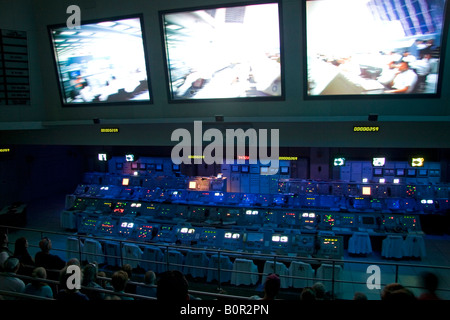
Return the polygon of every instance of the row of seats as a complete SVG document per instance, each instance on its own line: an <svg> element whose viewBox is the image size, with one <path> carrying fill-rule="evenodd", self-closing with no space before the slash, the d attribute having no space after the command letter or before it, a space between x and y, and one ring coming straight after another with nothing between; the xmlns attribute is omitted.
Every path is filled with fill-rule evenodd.
<svg viewBox="0 0 450 320"><path fill-rule="evenodd" d="M87 238L82 241L76 237L67 237L67 258L71 258L78 253L82 261L95 262L112 266L118 266L129 263L134 269L138 267L160 273L169 270L178 270L195 278L206 278L207 282L217 281L221 283L229 282L234 285L256 285L260 279L257 266L251 259L236 258L233 263L228 255L215 253L208 257L205 251L195 250L186 250L184 255L181 251L170 248L166 252L159 247L150 245L141 246L131 243L123 243L121 247L119 242L106 240L101 242L95 239ZM265 261L261 282L264 282L268 274L273 273L280 275L281 283L281 288L301 288L313 285L313 279L325 279L324 284L328 290L331 290L331 282L325 280L340 279L342 271L341 265L334 265L334 276L332 265L323 264L315 271L310 264L299 261L292 261L288 268L283 262ZM338 289L340 283L336 284L334 290Z"/></svg>

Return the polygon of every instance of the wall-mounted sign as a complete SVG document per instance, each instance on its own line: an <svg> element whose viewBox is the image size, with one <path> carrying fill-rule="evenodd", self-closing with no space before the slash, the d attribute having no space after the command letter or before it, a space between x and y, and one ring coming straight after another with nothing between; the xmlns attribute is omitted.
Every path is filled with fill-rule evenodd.
<svg viewBox="0 0 450 320"><path fill-rule="evenodd" d="M6 30L0 30L0 105L30 105L30 93L29 70L28 59L27 36L26 32L22 31Z"/></svg>

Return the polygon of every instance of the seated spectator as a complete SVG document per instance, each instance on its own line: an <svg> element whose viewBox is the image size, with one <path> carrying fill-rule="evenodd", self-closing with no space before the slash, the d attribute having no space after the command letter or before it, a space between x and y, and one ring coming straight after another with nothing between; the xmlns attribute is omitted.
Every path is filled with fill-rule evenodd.
<svg viewBox="0 0 450 320"><path fill-rule="evenodd" d="M90 263L84 267L83 272L83 279L82 286L87 288L100 289L104 289L101 285L97 283L97 266L94 264ZM88 296L89 300L104 300L105 298L105 293L94 290L84 289L80 290Z"/></svg>
<svg viewBox="0 0 450 320"><path fill-rule="evenodd" d="M28 242L26 238L25 237L21 237L16 240L15 245L14 255L12 255L18 259L19 259L20 265L20 267L18 271L18 274L30 276L34 268L35 264L35 263L28 251Z"/></svg>
<svg viewBox="0 0 450 320"><path fill-rule="evenodd" d="M53 271L59 271L66 266L66 262L56 255L49 253L52 248L52 243L50 239L45 237L39 242L39 246L41 251L36 253L35 258L35 265L38 267L43 267L46 269L48 277L53 280L58 280L59 273Z"/></svg>
<svg viewBox="0 0 450 320"><path fill-rule="evenodd" d="M268 275L264 283L264 294L263 298L259 298L258 296L252 296L251 299L262 300L275 300L275 299L279 292L281 283L279 276L275 274L272 274Z"/></svg>
<svg viewBox="0 0 450 320"><path fill-rule="evenodd" d="M425 272L421 274L421 284L425 291L417 298L420 300L441 300L441 298L437 296L436 291L438 287L438 281L439 283L438 277L433 273L429 272Z"/></svg>
<svg viewBox="0 0 450 320"><path fill-rule="evenodd" d="M0 272L3 272L4 270L4 264L9 257L10 257L8 253L5 251L1 252L0 253Z"/></svg>
<svg viewBox="0 0 450 320"><path fill-rule="evenodd" d="M153 297L157 298L156 297L156 276L154 272L150 270L145 273L144 280L144 282L145 286L137 286L136 289L136 293L139 295Z"/></svg>
<svg viewBox="0 0 450 320"><path fill-rule="evenodd" d="M122 295L125 291L126 286L128 281L128 275L125 271L121 270L115 272L112 276L111 280L111 284L115 293L120 293L120 295L107 295L105 299L108 300L135 300L133 299L135 298Z"/></svg>
<svg viewBox="0 0 450 320"><path fill-rule="evenodd" d="M72 258L66 262L66 266L75 265L81 268L81 264L79 260L76 258Z"/></svg>
<svg viewBox="0 0 450 320"><path fill-rule="evenodd" d="M46 270L42 267L36 267L32 272L31 276L36 279L27 284L25 288L24 293L37 296L48 298L53 298L53 292L50 286L46 283L40 280L41 279L46 279L47 275Z"/></svg>
<svg viewBox="0 0 450 320"><path fill-rule="evenodd" d="M364 301L368 300L366 295L364 293L360 292L355 292L353 298L353 300L358 301Z"/></svg>
<svg viewBox="0 0 450 320"><path fill-rule="evenodd" d="M306 287L304 288L303 288L301 293L300 296L300 300L305 301L315 301L316 299L315 293L313 289L310 287Z"/></svg>
<svg viewBox="0 0 450 320"><path fill-rule="evenodd" d="M316 300L329 300L330 298L329 294L326 290L325 286L321 282L317 282L311 287L315 294Z"/></svg>
<svg viewBox="0 0 450 320"><path fill-rule="evenodd" d="M1 233L0 236L0 252L5 252L9 255L7 256L13 256L13 252L9 249L8 244L9 244L8 235L7 233Z"/></svg>
<svg viewBox="0 0 450 320"><path fill-rule="evenodd" d="M402 285L398 283L393 283L386 285L383 289L381 293L381 300L386 301L411 301L416 300L416 299L413 293Z"/></svg>
<svg viewBox="0 0 450 320"><path fill-rule="evenodd" d="M108 285L107 282L107 280L101 278L106 278L106 273L102 271L98 271L97 273L97 277L96 282L104 289L106 289Z"/></svg>
<svg viewBox="0 0 450 320"><path fill-rule="evenodd" d="M136 285L130 282L132 279L133 274L132 271L132 266L129 264L125 264L122 266L122 270L126 272L128 276L128 280L124 291L127 293L135 294L136 292Z"/></svg>
<svg viewBox="0 0 450 320"><path fill-rule="evenodd" d="M72 273L68 272L67 271L67 267L65 267L61 270L60 275L60 279L59 283L60 289L56 297L57 300L66 301L86 301L90 299L84 294L79 291L79 289L75 288L70 288L67 286L69 279L72 275ZM82 281L82 279L80 279L80 284Z"/></svg>
<svg viewBox="0 0 450 320"><path fill-rule="evenodd" d="M174 302L172 303L184 302L190 300L190 296L188 292L189 285L184 275L180 271L176 270L168 271L162 273L159 278L157 282L157 300L165 302Z"/></svg>
<svg viewBox="0 0 450 320"><path fill-rule="evenodd" d="M20 265L18 258L10 257L4 262L4 272L0 273L0 290L18 293L23 293L25 288L25 283L20 279L16 275ZM7 295L3 295L3 300L16 300L16 297Z"/></svg>

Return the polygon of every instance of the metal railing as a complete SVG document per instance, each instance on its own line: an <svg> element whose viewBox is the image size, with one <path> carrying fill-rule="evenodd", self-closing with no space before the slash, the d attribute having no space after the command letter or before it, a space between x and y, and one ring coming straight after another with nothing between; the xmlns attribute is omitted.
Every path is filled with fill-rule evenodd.
<svg viewBox="0 0 450 320"><path fill-rule="evenodd" d="M169 262L168 255L164 255L165 261L160 261L146 260L141 258L123 257L122 252L124 243L144 246L148 245L161 248L164 253L174 249L180 252L195 251L203 251L208 255L227 256L231 258L247 258L253 260L267 261L272 261L274 268L273 273L277 273L277 262L288 263L295 261L307 263L317 266L327 264L332 266L331 278L305 277L290 275L281 275L281 277L293 280L309 280L313 282L331 283L331 288L330 293L332 298L336 298L336 285L343 284L366 285L366 282L354 281L338 277L335 271L337 266L344 266L344 264L355 264L384 266L394 268L394 279L391 281L380 283L381 288L390 283L400 283L400 272L401 268L416 268L446 271L450 272L450 267L423 264L401 263L399 262L367 261L303 257L260 253L241 252L228 250L195 247L148 242L144 242L121 239L67 233L9 226L0 226L0 228L7 231L30 232L39 233L42 239L45 235L56 235L66 237L74 237L79 240L92 239L100 241L117 242L120 248L118 256L107 255L103 253L86 253L81 250L76 251L65 249L53 248L52 251L62 251L66 253L73 253L73 258L77 258L80 262L85 260L81 257L92 255L119 259L122 266L124 259L141 263L150 262L158 265L165 266L164 270L168 270L187 267L217 272L217 284L216 291L223 292L221 275L224 273L257 274L260 280L270 273L244 271L240 270L226 269L222 268L219 263L217 268L206 266L192 265ZM194 294L215 298L240 299L245 300L250 298L245 296L222 294L224 293L189 290ZM421 289L422 287L404 283L404 287ZM440 288L436 291L450 292L450 288ZM134 283L138 285L146 285L142 283ZM38 247L31 245L30 243L30 247ZM85 288L90 290L95 288ZM137 296L136 298L146 298Z"/></svg>

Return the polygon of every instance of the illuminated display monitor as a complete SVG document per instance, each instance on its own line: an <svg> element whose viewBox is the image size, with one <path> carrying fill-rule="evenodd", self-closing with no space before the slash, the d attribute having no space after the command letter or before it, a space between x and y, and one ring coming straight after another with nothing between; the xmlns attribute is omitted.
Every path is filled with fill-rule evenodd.
<svg viewBox="0 0 450 320"><path fill-rule="evenodd" d="M339 97L383 98L420 96L427 97L439 97L442 84L443 64L447 34L448 0L419 0L415 1L371 0L306 0L304 8L304 33L306 53L304 57L305 71L305 98Z"/></svg>
<svg viewBox="0 0 450 320"><path fill-rule="evenodd" d="M371 187L367 186L363 186L362 189L362 195L371 195Z"/></svg>
<svg viewBox="0 0 450 320"><path fill-rule="evenodd" d="M382 176L383 174L383 169L381 168L374 168L373 171L373 175L376 176Z"/></svg>
<svg viewBox="0 0 450 320"><path fill-rule="evenodd" d="M249 171L249 166L247 165L242 165L241 168L241 172L244 173L248 173Z"/></svg>
<svg viewBox="0 0 450 320"><path fill-rule="evenodd" d="M99 153L98 156L98 160L101 161L107 161L107 154L103 153Z"/></svg>
<svg viewBox="0 0 450 320"><path fill-rule="evenodd" d="M249 242L260 242L264 241L264 235L263 233L251 232L249 233L247 233L246 241Z"/></svg>
<svg viewBox="0 0 450 320"><path fill-rule="evenodd" d="M131 163L131 167L133 170L137 170L138 168L138 163L134 162Z"/></svg>
<svg viewBox="0 0 450 320"><path fill-rule="evenodd" d="M281 166L280 169L280 174L289 174L289 167L287 166Z"/></svg>
<svg viewBox="0 0 450 320"><path fill-rule="evenodd" d="M128 186L129 184L129 178L123 178L122 181L122 185L124 186Z"/></svg>
<svg viewBox="0 0 450 320"><path fill-rule="evenodd" d="M196 189L197 184L196 181L190 181L189 184L189 189Z"/></svg>
<svg viewBox="0 0 450 320"><path fill-rule="evenodd" d="M374 159L373 157L372 165L375 167L381 167L385 165L385 158L383 157L375 157Z"/></svg>
<svg viewBox="0 0 450 320"><path fill-rule="evenodd" d="M334 166L344 166L345 164L345 158L341 157L337 157L339 158L334 158Z"/></svg>
<svg viewBox="0 0 450 320"><path fill-rule="evenodd" d="M418 172L418 176L419 176L423 177L428 176L428 170L426 169L419 169Z"/></svg>
<svg viewBox="0 0 450 320"><path fill-rule="evenodd" d="M414 167L422 167L424 164L424 158L412 158L411 162L411 166Z"/></svg>
<svg viewBox="0 0 450 320"><path fill-rule="evenodd" d="M125 156L125 160L128 162L133 162L134 160L135 159L133 154L126 154Z"/></svg>
<svg viewBox="0 0 450 320"><path fill-rule="evenodd" d="M395 175L398 176L405 176L405 169L401 168L397 169L396 168L396 172Z"/></svg>
<svg viewBox="0 0 450 320"><path fill-rule="evenodd" d="M288 242L288 238L287 236L279 235L273 235L272 237L272 241L275 242L287 243Z"/></svg>
<svg viewBox="0 0 450 320"><path fill-rule="evenodd" d="M284 99L283 86L283 62L280 36L279 5L276 1L272 3L264 2L256 2L245 5L234 5L213 6L196 9L173 10L160 12L160 18L163 32L170 101L177 101L228 99L279 100Z"/></svg>
<svg viewBox="0 0 450 320"><path fill-rule="evenodd" d="M121 228L132 228L134 227L134 223L132 222L122 222L121 224Z"/></svg>
<svg viewBox="0 0 450 320"><path fill-rule="evenodd" d="M410 177L415 177L416 175L416 169L408 169L407 172L407 176Z"/></svg>
<svg viewBox="0 0 450 320"><path fill-rule="evenodd" d="M110 104L147 104L152 102L148 68L142 15L130 16L81 22L80 28L69 29L66 24L48 26L58 78L63 106L101 105Z"/></svg>
<svg viewBox="0 0 450 320"><path fill-rule="evenodd" d="M224 238L229 239L238 239L240 238L240 234L238 233L227 232L224 234Z"/></svg>
<svg viewBox="0 0 450 320"><path fill-rule="evenodd" d="M239 172L239 166L237 165L232 165L231 167L231 171L234 172Z"/></svg>

